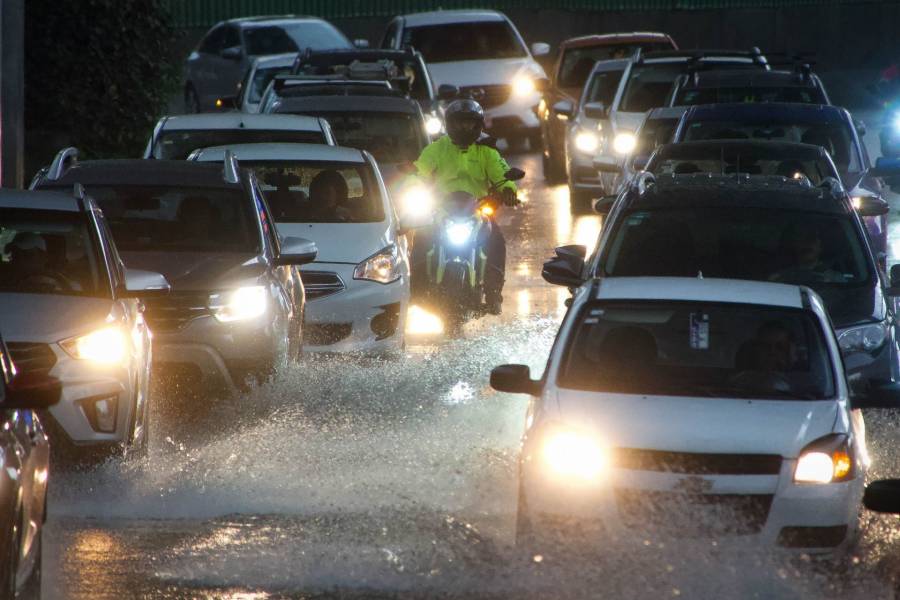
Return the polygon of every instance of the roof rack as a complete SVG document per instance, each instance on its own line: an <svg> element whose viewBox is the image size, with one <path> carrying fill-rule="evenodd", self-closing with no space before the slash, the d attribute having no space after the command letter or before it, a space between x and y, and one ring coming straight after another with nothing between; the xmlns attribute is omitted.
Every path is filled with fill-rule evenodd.
<svg viewBox="0 0 900 600"><path fill-rule="evenodd" d="M230 150L226 150L224 154L223 173L224 179L227 183L231 183L235 184L240 183L240 169L238 161L234 153Z"/></svg>
<svg viewBox="0 0 900 600"><path fill-rule="evenodd" d="M48 169L46 176L47 180L55 181L60 179L68 168L72 167L77 163L79 152L76 147L67 147L57 153Z"/></svg>
<svg viewBox="0 0 900 600"><path fill-rule="evenodd" d="M84 188L81 183L76 182L73 186L73 196L76 200L80 210L84 210L86 197Z"/></svg>

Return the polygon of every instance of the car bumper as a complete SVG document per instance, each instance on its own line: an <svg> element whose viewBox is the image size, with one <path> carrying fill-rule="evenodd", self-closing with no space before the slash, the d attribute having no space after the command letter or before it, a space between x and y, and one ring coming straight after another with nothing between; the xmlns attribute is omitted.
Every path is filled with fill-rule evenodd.
<svg viewBox="0 0 900 600"><path fill-rule="evenodd" d="M410 295L408 278L404 277L390 284L353 279L354 265L316 263L308 270L335 272L344 284L343 290L324 296L307 300L304 327L304 350L311 352L378 354L395 351L402 347L407 309Z"/></svg>
<svg viewBox="0 0 900 600"><path fill-rule="evenodd" d="M589 155L570 149L568 165L569 180L572 188L580 192L590 193L597 197L611 193L615 189L616 175L611 173L600 173L593 163L594 159L593 155Z"/></svg>
<svg viewBox="0 0 900 600"><path fill-rule="evenodd" d="M539 134L541 125L537 112L540 96L537 92L524 96L515 96L512 92L506 101L498 105L485 109L486 128L489 134L500 138L517 134Z"/></svg>
<svg viewBox="0 0 900 600"><path fill-rule="evenodd" d="M753 543L796 551L814 553L838 553L853 543L857 530L857 520L863 486L861 477L849 482L824 485L795 485L791 477L796 461L784 460L780 475L694 477L680 474L618 470L612 472L608 481L590 488L572 486L534 476L523 478L522 499L536 534L550 533L561 524L576 531L589 531L596 535L625 542L668 537L714 538L719 545ZM683 480L712 481L712 485L701 493L678 491Z"/></svg>

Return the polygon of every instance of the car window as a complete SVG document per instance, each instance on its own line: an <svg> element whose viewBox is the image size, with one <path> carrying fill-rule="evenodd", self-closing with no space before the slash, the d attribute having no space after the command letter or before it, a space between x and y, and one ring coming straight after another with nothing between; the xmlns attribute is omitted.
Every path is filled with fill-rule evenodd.
<svg viewBox="0 0 900 600"><path fill-rule="evenodd" d="M637 141L635 149L632 154L633 157L644 156L648 156L659 146L670 143L674 136L679 120L671 118L660 118L658 119L649 119L644 122L637 134Z"/></svg>
<svg viewBox="0 0 900 600"><path fill-rule="evenodd" d="M155 159L184 160L195 150L210 147L239 144L260 143L302 143L325 144L327 141L323 131L234 129L184 130L163 131L159 136L152 153Z"/></svg>
<svg viewBox="0 0 900 600"><path fill-rule="evenodd" d="M403 33L402 46L414 48L422 53L426 63L525 57L528 53L508 22L502 21L491 22L459 23L406 28Z"/></svg>
<svg viewBox="0 0 900 600"><path fill-rule="evenodd" d="M9 208L1 208L0 213L0 291L11 292L109 297L109 292L105 267L87 219L83 213Z"/></svg>
<svg viewBox="0 0 900 600"><path fill-rule="evenodd" d="M223 46L226 48L240 47L241 45L240 33L237 27L231 26L225 27Z"/></svg>
<svg viewBox="0 0 900 600"><path fill-rule="evenodd" d="M265 90L274 77L278 74L286 73L290 71L290 66L257 68L252 75L247 92L247 101L253 103L259 103Z"/></svg>
<svg viewBox="0 0 900 600"><path fill-rule="evenodd" d="M636 65L632 68L625 86L619 110L626 112L645 112L651 109L664 106L674 84L679 75L684 71L686 64L682 62L677 63Z"/></svg>
<svg viewBox="0 0 900 600"><path fill-rule="evenodd" d="M256 161L242 160L241 166L255 171L269 208L276 222L296 223L351 223L380 222L386 219L378 185L368 166L363 164L333 163L318 161Z"/></svg>
<svg viewBox="0 0 900 600"><path fill-rule="evenodd" d="M199 46L199 52L207 54L219 54L224 47L225 33L225 26L217 26L209 32Z"/></svg>
<svg viewBox="0 0 900 600"><path fill-rule="evenodd" d="M825 98L817 88L811 87L787 86L782 87L776 86L756 87L749 86L745 87L730 87L695 89L684 89L680 90L674 102L674 106L685 106L701 104L732 103L753 103L774 102L826 104Z"/></svg>
<svg viewBox="0 0 900 600"><path fill-rule="evenodd" d="M615 276L697 276L768 281L810 286L828 296L828 290L856 288L870 283L873 274L865 244L849 216L746 206L694 206L635 210L623 216L612 237L603 258L603 273Z"/></svg>
<svg viewBox="0 0 900 600"><path fill-rule="evenodd" d="M609 71L597 71L591 80L586 96L585 103L596 102L602 103L608 107L612 105L622 77L625 69L617 69Z"/></svg>
<svg viewBox="0 0 900 600"><path fill-rule="evenodd" d="M297 52L307 49L318 50L352 48L352 44L348 41L346 37L330 24L320 21L301 21L275 25L261 25L244 28L244 36L247 53L252 56Z"/></svg>
<svg viewBox="0 0 900 600"><path fill-rule="evenodd" d="M381 43L381 48L386 49L393 49L397 47L397 40L399 29L399 21L394 21L388 26Z"/></svg>
<svg viewBox="0 0 900 600"><path fill-rule="evenodd" d="M704 121L694 120L687 123L682 135L683 141L718 140L727 139L748 139L805 143L823 147L829 154L840 172L861 172L860 159L856 151L853 133L844 121L819 123L786 122L775 117L765 123L755 120L716 120Z"/></svg>
<svg viewBox="0 0 900 600"><path fill-rule="evenodd" d="M805 177L814 185L819 185L825 177L838 177L830 163L818 154L806 150L774 148L764 145L757 147L737 147L676 144L668 147L656 155L648 166L648 170L658 175L679 175L695 173L729 174L734 173L746 173L752 175L779 176L797 179Z"/></svg>
<svg viewBox="0 0 900 600"><path fill-rule="evenodd" d="M580 48L581 47L570 48L566 50L561 61L557 83L558 87L582 89L596 62L608 60L626 59L634 55L635 51L639 48L645 51L667 50L672 48L667 44L656 44L636 43L632 44L606 45Z"/></svg>
<svg viewBox="0 0 900 600"><path fill-rule="evenodd" d="M118 249L122 251L147 251L176 252L181 251L258 253L260 246L259 233L254 221L254 207L242 191L234 189L122 185L90 185L89 192L101 208L108 222Z"/></svg>
<svg viewBox="0 0 900 600"><path fill-rule="evenodd" d="M421 101L430 101L433 97L433 91L424 64L416 57L403 59L399 58L393 59L382 59L378 61L378 65L383 68L385 76L384 82L390 80L391 87L400 91L412 98ZM297 72L301 74L318 76L327 75L349 75L349 79L356 79L353 75L353 63L360 64L354 59L350 64L338 62L332 65L320 65L302 64ZM296 87L326 87L324 86L310 86L306 83L299 86L288 86L285 90L285 95L289 95L288 91ZM346 90L356 89L356 86L347 86ZM363 63L368 66L373 63Z"/></svg>
<svg viewBox="0 0 900 600"><path fill-rule="evenodd" d="M677 396L814 400L830 398L834 395L833 367L819 322L810 312L794 309L700 302L630 301L594 303L585 308L569 341L558 379L561 387L599 392Z"/></svg>

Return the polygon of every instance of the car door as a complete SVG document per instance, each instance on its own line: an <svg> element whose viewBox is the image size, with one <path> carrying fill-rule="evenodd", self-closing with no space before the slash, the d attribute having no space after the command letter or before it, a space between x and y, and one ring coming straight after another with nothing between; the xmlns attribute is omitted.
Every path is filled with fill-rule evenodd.
<svg viewBox="0 0 900 600"><path fill-rule="evenodd" d="M263 242L263 252L271 266L273 280L278 289L278 301L286 318L292 325L296 325L302 313L302 308L304 299L303 290L298 267L293 265L275 265L274 260L280 252L280 242L274 221L264 196L259 187L255 176L251 176L251 188L257 216Z"/></svg>
<svg viewBox="0 0 900 600"><path fill-rule="evenodd" d="M224 46L225 36L225 25L218 25L211 30L201 42L197 49L188 57L187 78L196 93L201 109L213 106L216 94L215 89L214 72L217 60Z"/></svg>
<svg viewBox="0 0 900 600"><path fill-rule="evenodd" d="M238 93L238 87L249 65L249 61L245 51L241 32L239 27L235 25L225 25L221 51L212 59L214 67L213 71L215 75L214 81L215 97L211 98L213 105L217 99L234 98Z"/></svg>

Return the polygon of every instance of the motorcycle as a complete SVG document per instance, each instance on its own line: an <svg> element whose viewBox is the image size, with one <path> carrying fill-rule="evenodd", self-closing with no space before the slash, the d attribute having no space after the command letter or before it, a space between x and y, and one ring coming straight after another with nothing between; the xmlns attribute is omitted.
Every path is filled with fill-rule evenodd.
<svg viewBox="0 0 900 600"><path fill-rule="evenodd" d="M502 203L498 192L505 183L522 179L525 174L521 169L513 168L506 172L503 180L492 185L488 194L479 200L469 193L453 192L445 198L431 236L431 246L426 255L426 268L427 284L424 291L426 301L441 313L448 333L455 336L467 320L485 314L484 293L484 279L487 266L486 246L493 226L493 216Z"/></svg>

